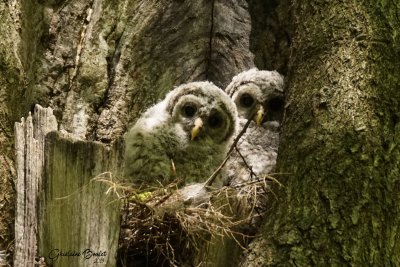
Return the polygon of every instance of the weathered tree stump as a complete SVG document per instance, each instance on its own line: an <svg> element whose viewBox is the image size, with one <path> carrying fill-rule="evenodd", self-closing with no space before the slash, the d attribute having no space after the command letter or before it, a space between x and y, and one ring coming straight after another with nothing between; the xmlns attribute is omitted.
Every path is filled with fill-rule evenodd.
<svg viewBox="0 0 400 267"><path fill-rule="evenodd" d="M34 266L37 249L37 229L38 224L37 211L37 202L39 190L42 186L44 159L44 149L45 135L51 131L57 130L57 123L51 109L45 109L36 104L34 116L32 117L30 113L26 120L22 118L20 123L15 123L15 142L16 152L17 180L16 184L17 198L15 226L15 243L14 266L19 267L25 267Z"/></svg>
<svg viewBox="0 0 400 267"><path fill-rule="evenodd" d="M51 109L44 109L37 105L33 117L29 117L16 125L16 142L18 175L17 186L17 196L18 200L16 224L16 250L14 262L15 266L34 266L36 257L43 257L47 264L54 266L92 266L96 264L100 266L115 266L119 232L120 210L119 201L116 195L109 189L121 162L117 149L110 149L99 143L80 140L69 137L56 131L57 125Z"/></svg>

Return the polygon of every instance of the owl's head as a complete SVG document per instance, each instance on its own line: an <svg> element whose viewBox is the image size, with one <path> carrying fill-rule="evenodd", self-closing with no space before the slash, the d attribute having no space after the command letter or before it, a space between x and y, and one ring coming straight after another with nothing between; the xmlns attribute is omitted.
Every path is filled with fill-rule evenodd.
<svg viewBox="0 0 400 267"><path fill-rule="evenodd" d="M261 71L255 68L241 73L234 77L231 83L227 87L225 91L233 100L236 105L239 117L245 119L252 119L259 125L267 121L279 121L283 113L283 76L275 71Z"/></svg>
<svg viewBox="0 0 400 267"><path fill-rule="evenodd" d="M237 113L235 105L228 95L222 90L210 82L193 82L181 85L170 92L166 97L167 105L167 110L172 119L172 123L177 124L183 129L188 138L195 142L206 139L211 140L215 143L224 143L230 141L236 130L237 120Z"/></svg>

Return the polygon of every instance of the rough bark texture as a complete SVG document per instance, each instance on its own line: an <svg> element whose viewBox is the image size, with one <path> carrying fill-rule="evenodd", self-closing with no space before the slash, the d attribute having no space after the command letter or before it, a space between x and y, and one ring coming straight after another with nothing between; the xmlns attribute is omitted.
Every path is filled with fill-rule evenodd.
<svg viewBox="0 0 400 267"><path fill-rule="evenodd" d="M0 2L0 26L2 30L0 32L0 215L0 250L8 250L12 247L14 218L15 195L14 183L13 180L16 176L16 172L14 166L14 153L13 144L14 140L13 136L14 122L19 116L19 112L24 106L24 102L21 98L19 103L15 100L15 96L22 95L24 82L24 75L23 68L18 53L18 44L20 39L18 37L18 28L20 24L17 11L19 4L14 1Z"/></svg>
<svg viewBox="0 0 400 267"><path fill-rule="evenodd" d="M399 20L400 4L394 1L350 1L338 3L331 1L311 1L307 2L293 2L294 22L295 27L289 75L286 113L278 163L280 172L286 173L286 188L269 212L268 220L264 228L263 249L256 259L263 259L263 265L288 266L400 266L399 224L400 220L399 196L400 176L400 102L400 64L398 60L400 55Z"/></svg>

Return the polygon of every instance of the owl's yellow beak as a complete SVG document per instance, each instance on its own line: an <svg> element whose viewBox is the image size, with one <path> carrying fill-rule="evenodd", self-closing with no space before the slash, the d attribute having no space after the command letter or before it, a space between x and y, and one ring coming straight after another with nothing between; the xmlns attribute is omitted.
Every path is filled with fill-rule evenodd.
<svg viewBox="0 0 400 267"><path fill-rule="evenodd" d="M192 128L191 135L191 140L193 140L197 137L201 130L203 126L203 122L201 118L196 118L195 122L194 123L194 127Z"/></svg>
<svg viewBox="0 0 400 267"><path fill-rule="evenodd" d="M257 109L256 113L254 117L254 121L255 121L257 125L261 125L262 122L265 114L264 107L262 105L259 105L258 104Z"/></svg>

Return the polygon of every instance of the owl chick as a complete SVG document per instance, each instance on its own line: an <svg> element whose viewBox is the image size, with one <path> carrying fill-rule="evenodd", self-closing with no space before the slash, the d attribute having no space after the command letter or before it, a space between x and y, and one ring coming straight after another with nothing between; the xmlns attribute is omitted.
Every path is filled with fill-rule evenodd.
<svg viewBox="0 0 400 267"><path fill-rule="evenodd" d="M237 113L235 105L228 95L210 82L192 82L178 87L168 93L163 101L148 109L128 132L125 139L125 176L134 183L148 185L165 184L177 178L185 183L205 181L225 157L227 149L232 142L232 138L237 128Z"/></svg>
<svg viewBox="0 0 400 267"><path fill-rule="evenodd" d="M255 68L241 73L234 77L232 81L227 87L225 91L233 100L237 108L239 119L239 131L243 128L248 119L254 120L249 124L246 132L238 142L235 150L227 164L225 170L225 178L224 183L233 185L249 181L260 175L270 173L275 168L278 147L279 143L279 128L280 122L283 112L283 78L277 71L260 71Z"/></svg>

